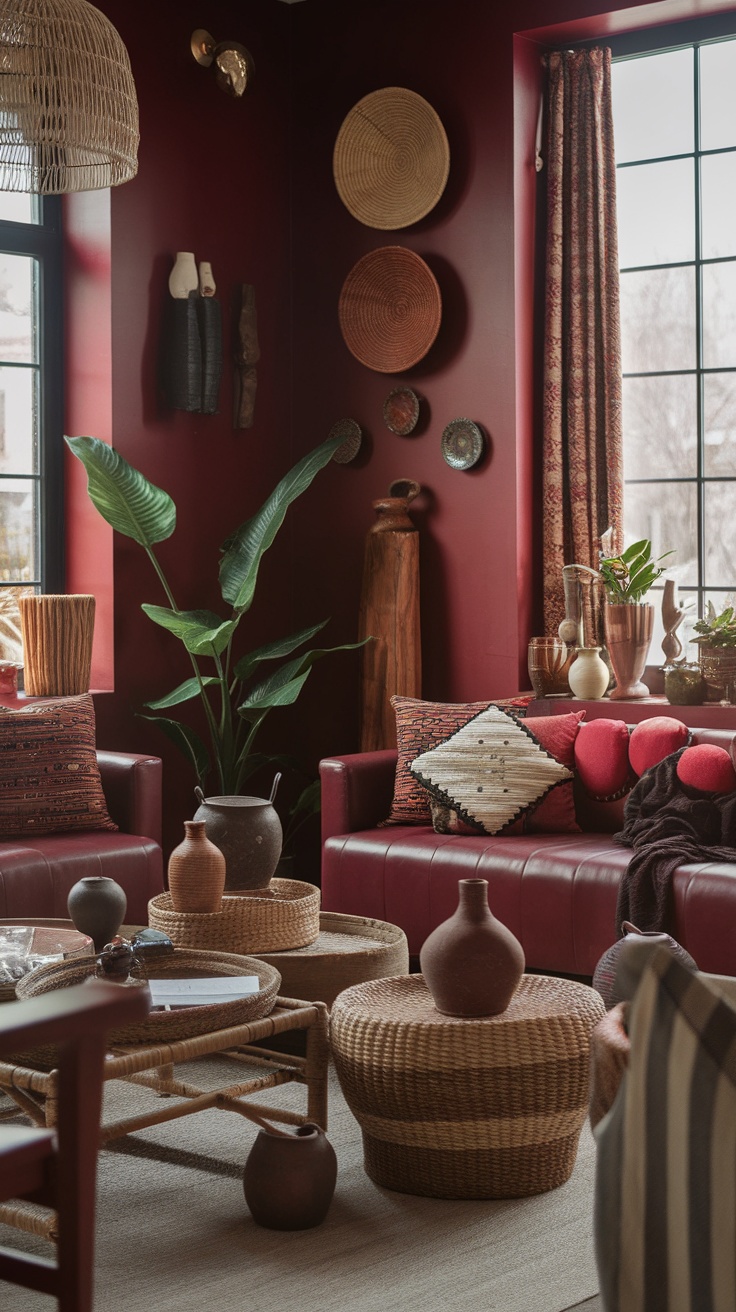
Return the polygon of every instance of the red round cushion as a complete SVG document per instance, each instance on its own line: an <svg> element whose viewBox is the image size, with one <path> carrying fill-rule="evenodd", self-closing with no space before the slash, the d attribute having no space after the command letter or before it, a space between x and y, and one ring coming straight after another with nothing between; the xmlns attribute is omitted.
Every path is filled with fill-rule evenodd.
<svg viewBox="0 0 736 1312"><path fill-rule="evenodd" d="M690 731L682 722L671 717L657 716L642 721L636 725L631 734L629 744L629 758L632 769L639 776L673 752L686 745L690 737Z"/></svg>
<svg viewBox="0 0 736 1312"><path fill-rule="evenodd" d="M688 748L684 751L677 764L677 775L682 783L702 792L727 793L736 790L736 773L729 752L721 747L709 744L700 744Z"/></svg>
<svg viewBox="0 0 736 1312"><path fill-rule="evenodd" d="M600 718L581 725L574 744L574 757L579 781L586 792L597 800L611 800L626 791L632 776L629 761L629 733L627 725L619 720Z"/></svg>

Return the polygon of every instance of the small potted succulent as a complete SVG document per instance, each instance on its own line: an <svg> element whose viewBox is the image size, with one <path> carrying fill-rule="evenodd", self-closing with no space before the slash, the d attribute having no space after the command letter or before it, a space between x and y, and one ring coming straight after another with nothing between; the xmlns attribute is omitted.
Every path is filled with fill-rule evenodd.
<svg viewBox="0 0 736 1312"><path fill-rule="evenodd" d="M736 694L736 611L733 606L726 606L718 615L711 601L707 605L705 618L695 622L693 642L698 645L700 665L705 685L705 702L732 701Z"/></svg>
<svg viewBox="0 0 736 1312"><path fill-rule="evenodd" d="M634 543L617 556L600 558L599 575L605 591L605 601L603 609L606 643L617 684L610 694L612 699L646 697L650 690L642 681L653 630L654 606L643 599L664 571L662 562L674 553L667 552L653 560L651 540L645 539Z"/></svg>

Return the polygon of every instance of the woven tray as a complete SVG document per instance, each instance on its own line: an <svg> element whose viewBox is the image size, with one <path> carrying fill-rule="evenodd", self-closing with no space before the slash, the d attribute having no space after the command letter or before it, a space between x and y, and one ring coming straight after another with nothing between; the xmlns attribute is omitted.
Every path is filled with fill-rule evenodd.
<svg viewBox="0 0 736 1312"><path fill-rule="evenodd" d="M159 894L148 903L149 925L168 934L177 946L233 952L266 952L298 948L313 943L319 935L319 917L320 893L317 887L301 881L273 878L268 888L223 897L221 911L214 913L184 913L174 911L169 893Z"/></svg>
<svg viewBox="0 0 736 1312"><path fill-rule="evenodd" d="M446 1198L492 1198L525 1196L555 1188L571 1176L588 1102L589 1051L591 1030L606 1012L601 997L591 988L571 981L524 975L507 1010L496 1017L466 1019L447 1017L436 1011L421 974L359 984L341 993L332 1007L330 1028L333 1057L343 1093L363 1132L365 1172L379 1185L407 1193Z"/></svg>
<svg viewBox="0 0 736 1312"><path fill-rule="evenodd" d="M193 1037L255 1020L268 1015L273 1008L281 983L280 973L267 963L245 956L219 952L204 952L176 948L175 952L147 961L147 974L151 979L251 975L258 975L260 988L257 994L216 1004L151 1012L146 1019L112 1032L109 1042L121 1044L162 1041L166 1042ZM94 973L95 959L81 958L49 964L31 972L19 981L15 992L18 998L32 997L63 987L82 982Z"/></svg>

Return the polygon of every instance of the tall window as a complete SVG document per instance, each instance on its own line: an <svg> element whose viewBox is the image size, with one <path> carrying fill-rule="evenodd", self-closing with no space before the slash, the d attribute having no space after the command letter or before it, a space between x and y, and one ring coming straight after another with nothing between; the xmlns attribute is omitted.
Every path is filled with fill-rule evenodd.
<svg viewBox="0 0 736 1312"><path fill-rule="evenodd" d="M618 199L622 323L625 516L626 540L651 537L656 553L675 550L668 573L677 577L681 598L692 597L691 623L711 600L718 611L736 596L736 38L614 60L612 75ZM687 637L687 620L680 636Z"/></svg>

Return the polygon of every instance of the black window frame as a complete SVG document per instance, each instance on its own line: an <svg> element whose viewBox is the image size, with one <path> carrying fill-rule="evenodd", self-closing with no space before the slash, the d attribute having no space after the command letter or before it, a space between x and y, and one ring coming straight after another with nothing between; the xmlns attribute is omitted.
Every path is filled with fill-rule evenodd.
<svg viewBox="0 0 736 1312"><path fill-rule="evenodd" d="M44 594L63 592L65 583L63 451L64 409L63 265L63 233L61 196L33 197L36 222L22 223L0 219L0 251L7 254L31 257L38 261L35 311L38 317L38 376L39 380L38 463L35 474L22 476L23 482L31 478L37 483L37 558L38 576L31 581L1 582L2 589L31 585ZM2 474L3 479L11 479L20 475Z"/></svg>

